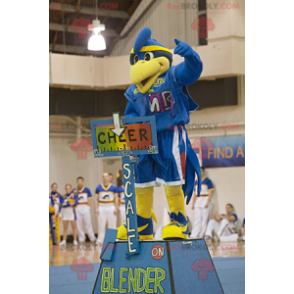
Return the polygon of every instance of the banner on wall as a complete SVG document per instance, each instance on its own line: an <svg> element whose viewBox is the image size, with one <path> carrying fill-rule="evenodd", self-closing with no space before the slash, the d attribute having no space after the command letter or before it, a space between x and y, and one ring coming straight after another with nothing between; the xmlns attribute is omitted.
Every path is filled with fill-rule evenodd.
<svg viewBox="0 0 294 294"><path fill-rule="evenodd" d="M220 137L202 137L199 139L197 139L193 142L192 147L202 162L202 167L226 167L241 166L245 166L245 136L224 136Z"/></svg>

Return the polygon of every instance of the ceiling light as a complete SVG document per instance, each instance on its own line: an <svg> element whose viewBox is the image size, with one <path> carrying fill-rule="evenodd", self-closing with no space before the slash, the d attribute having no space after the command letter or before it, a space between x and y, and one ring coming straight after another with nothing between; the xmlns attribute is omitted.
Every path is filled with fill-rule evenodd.
<svg viewBox="0 0 294 294"><path fill-rule="evenodd" d="M92 21L92 25L88 25L88 29L91 30L92 30L92 36L89 38L88 43L87 49L93 51L99 51L104 50L106 49L106 45L104 37L100 34L100 32L105 30L105 26L104 24L100 24L100 22L98 19L98 0L96 0L96 19Z"/></svg>

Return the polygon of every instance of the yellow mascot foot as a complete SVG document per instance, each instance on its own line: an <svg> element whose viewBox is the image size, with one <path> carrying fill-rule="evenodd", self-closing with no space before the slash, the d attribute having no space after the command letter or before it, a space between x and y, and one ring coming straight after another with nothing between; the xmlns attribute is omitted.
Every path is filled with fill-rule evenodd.
<svg viewBox="0 0 294 294"><path fill-rule="evenodd" d="M162 238L165 239L175 239L173 238L180 239L188 239L189 235L188 222L187 218L184 216L179 212L177 216L175 213L171 213L171 223L167 225L163 228L162 234Z"/></svg>
<svg viewBox="0 0 294 294"><path fill-rule="evenodd" d="M117 235L117 239L123 240L127 240L127 230L125 226L126 225L122 225L117 228L118 231Z"/></svg>
<svg viewBox="0 0 294 294"><path fill-rule="evenodd" d="M125 226L126 225L121 225L121 226L117 228L118 232L117 235L117 239L123 240L127 240L127 230ZM153 239L153 234L145 235L141 235L140 232L139 233L139 239L142 240L149 240ZM139 229L137 230L139 231Z"/></svg>
<svg viewBox="0 0 294 294"><path fill-rule="evenodd" d="M151 217L148 219L143 218L138 215L137 216L138 229L139 237L140 240L148 240L153 239L153 226L152 219L153 219L157 222L156 216L155 215L153 211L152 212ZM117 239L123 240L127 240L127 229L125 224L124 224L117 228L118 232L117 235Z"/></svg>

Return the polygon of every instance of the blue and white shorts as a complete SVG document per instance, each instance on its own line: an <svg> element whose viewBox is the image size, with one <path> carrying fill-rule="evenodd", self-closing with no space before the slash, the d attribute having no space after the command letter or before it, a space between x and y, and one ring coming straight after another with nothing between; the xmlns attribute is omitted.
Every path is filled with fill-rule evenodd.
<svg viewBox="0 0 294 294"><path fill-rule="evenodd" d="M186 143L188 139L185 127L180 125L174 127L170 130L163 131L157 134L158 144L158 150L159 154L153 155L142 155L138 156L140 162L134 166L135 178L135 187L141 187L139 188L154 186L159 186L162 184L169 186L181 185L185 184L185 173L186 161L187 147Z"/></svg>

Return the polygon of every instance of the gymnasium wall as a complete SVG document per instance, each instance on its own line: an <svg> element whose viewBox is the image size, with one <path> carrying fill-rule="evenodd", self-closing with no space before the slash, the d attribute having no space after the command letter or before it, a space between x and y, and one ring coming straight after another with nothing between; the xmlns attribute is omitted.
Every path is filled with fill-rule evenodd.
<svg viewBox="0 0 294 294"><path fill-rule="evenodd" d="M111 52L111 56L128 55L141 28L146 26L151 28L152 32L152 37L168 48L174 48L174 37L193 46L198 46L198 30L193 29L192 25L198 17L198 12L197 1L160 0L155 2L148 11L148 13L144 14L138 21L136 25L132 26L126 38L121 38L116 44ZM245 38L245 0L231 0L228 3L222 0L211 0L207 1L207 19L212 22L213 26L208 28L208 42L215 40L219 41L223 38L234 37L241 38ZM121 33L121 37L125 35L131 25L131 20ZM141 13L139 7L131 17L134 18ZM141 3L142 7L145 4Z"/></svg>
<svg viewBox="0 0 294 294"><path fill-rule="evenodd" d="M56 137L50 136L49 143L49 190L51 182L57 182L59 186L58 192L64 193L64 187L67 182L74 185L77 177L81 175L85 178L85 184L91 191L94 196L96 186L101 182L103 170L113 173L115 178L115 172L122 167L120 159L113 158L105 159L94 159L91 152L87 152L87 159L82 160L77 158L77 152L70 149L70 145L75 138L73 137ZM204 136L245 135L245 104L242 105L221 107L209 108L196 111L191 114L190 124L186 126L191 143L197 138ZM224 211L226 203L232 203L240 220L245 216L245 167L228 167L226 168L210 168L206 169L207 176L211 179L216 189L213 194L214 210ZM168 208L162 187L155 188L154 209L160 224L162 219L163 207ZM94 213L94 202L91 211L94 232L97 233L97 219ZM58 116L50 116L50 122L55 124L63 119ZM193 222L194 217L190 204L187 208L187 213ZM155 229L159 226L155 223ZM61 224L61 234L63 231ZM70 227L69 234L72 232Z"/></svg>

